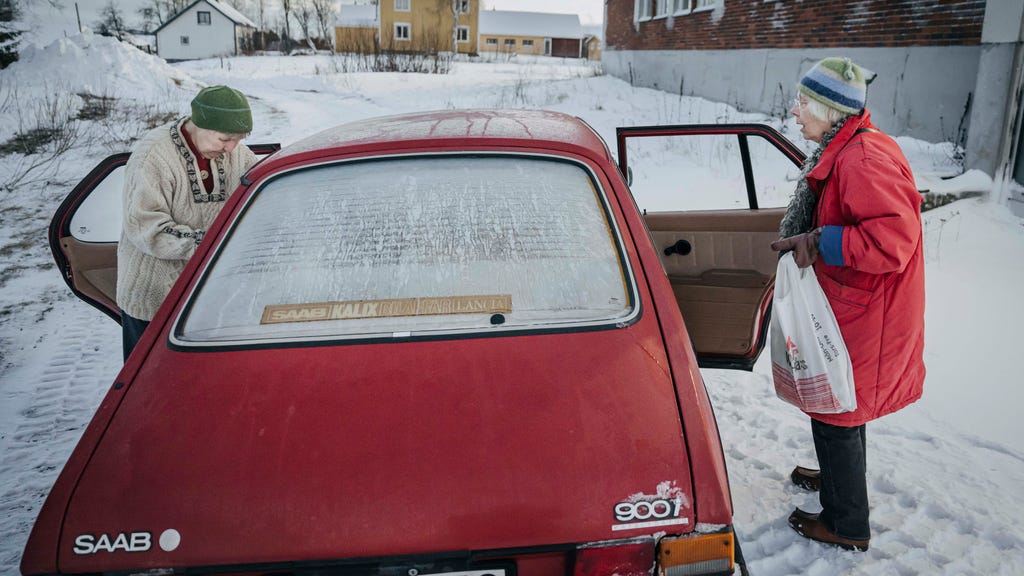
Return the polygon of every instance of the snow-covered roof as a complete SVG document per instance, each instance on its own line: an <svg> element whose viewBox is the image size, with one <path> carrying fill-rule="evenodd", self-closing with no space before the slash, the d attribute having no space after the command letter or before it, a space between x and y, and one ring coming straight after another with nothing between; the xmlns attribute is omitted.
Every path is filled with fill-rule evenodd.
<svg viewBox="0 0 1024 576"><path fill-rule="evenodd" d="M204 0L231 20L237 24L255 28L257 25L248 18L226 3L215 0Z"/></svg>
<svg viewBox="0 0 1024 576"><path fill-rule="evenodd" d="M341 27L374 28L378 26L376 9L377 7L373 5L346 5L342 4L340 8L338 16L336 20L336 26Z"/></svg>
<svg viewBox="0 0 1024 576"><path fill-rule="evenodd" d="M192 7L201 2L208 4L233 22L238 25L256 28L256 24L248 18L226 3L215 0L196 0L180 11L161 25L154 33L158 32L172 22L189 11Z"/></svg>
<svg viewBox="0 0 1024 576"><path fill-rule="evenodd" d="M556 14L552 13L481 10L479 18L479 33L485 35L534 36L552 38L581 38L583 33L578 14Z"/></svg>

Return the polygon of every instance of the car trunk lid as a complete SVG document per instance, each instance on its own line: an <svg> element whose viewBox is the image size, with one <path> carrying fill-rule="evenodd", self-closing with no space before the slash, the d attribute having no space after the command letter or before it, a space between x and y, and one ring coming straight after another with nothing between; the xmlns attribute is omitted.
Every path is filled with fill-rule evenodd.
<svg viewBox="0 0 1024 576"><path fill-rule="evenodd" d="M693 522L691 482L674 389L657 323L649 313L630 327L572 333L415 342L213 352L176 352L157 346L136 378L78 485L66 518L60 558L61 570L89 570L102 555L105 568L163 567L359 558L537 546L613 539L663 531L688 532ZM149 533L148 550L125 550L135 533ZM96 550L96 543L105 535L108 545Z"/></svg>

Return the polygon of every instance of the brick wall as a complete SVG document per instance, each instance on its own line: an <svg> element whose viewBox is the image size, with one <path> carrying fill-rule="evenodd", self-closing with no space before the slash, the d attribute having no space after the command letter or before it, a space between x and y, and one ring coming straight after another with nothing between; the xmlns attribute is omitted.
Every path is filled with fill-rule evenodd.
<svg viewBox="0 0 1024 576"><path fill-rule="evenodd" d="M656 18L639 23L639 32L634 23L634 0L607 0L606 47L615 50L714 50L737 49L976 45L980 43L986 0L866 0L851 2L840 0L718 0L725 3L715 8L667 18Z"/></svg>

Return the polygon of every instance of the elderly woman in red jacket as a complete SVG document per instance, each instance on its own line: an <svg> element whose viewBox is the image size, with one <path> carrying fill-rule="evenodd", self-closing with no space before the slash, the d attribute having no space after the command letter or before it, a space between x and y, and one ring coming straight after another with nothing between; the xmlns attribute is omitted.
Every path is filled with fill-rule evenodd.
<svg viewBox="0 0 1024 576"><path fill-rule="evenodd" d="M806 163L796 191L780 227L781 240L772 244L773 250L792 251L799 267L812 266L835 314L852 361L857 404L856 411L837 414L809 414L820 471L797 467L790 478L804 488L820 490L821 512L816 514L796 509L788 520L793 529L807 538L851 549L867 550L870 538L866 477L865 423L908 406L922 395L925 372L923 352L924 283L920 197L906 158L893 140L875 127L865 106L867 84L874 77L846 58L825 58L799 79L797 100L791 111L805 138L820 144Z"/></svg>

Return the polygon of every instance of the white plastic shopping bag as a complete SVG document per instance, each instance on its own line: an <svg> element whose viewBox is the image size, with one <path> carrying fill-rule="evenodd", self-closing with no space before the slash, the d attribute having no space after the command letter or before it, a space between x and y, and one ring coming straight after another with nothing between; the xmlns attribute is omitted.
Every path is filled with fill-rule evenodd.
<svg viewBox="0 0 1024 576"><path fill-rule="evenodd" d="M771 325L771 351L774 386L779 397L806 412L826 414L848 412L856 409L856 396L851 362L836 319L812 267L800 269L796 264L792 253L786 253L779 261L774 292Z"/></svg>

